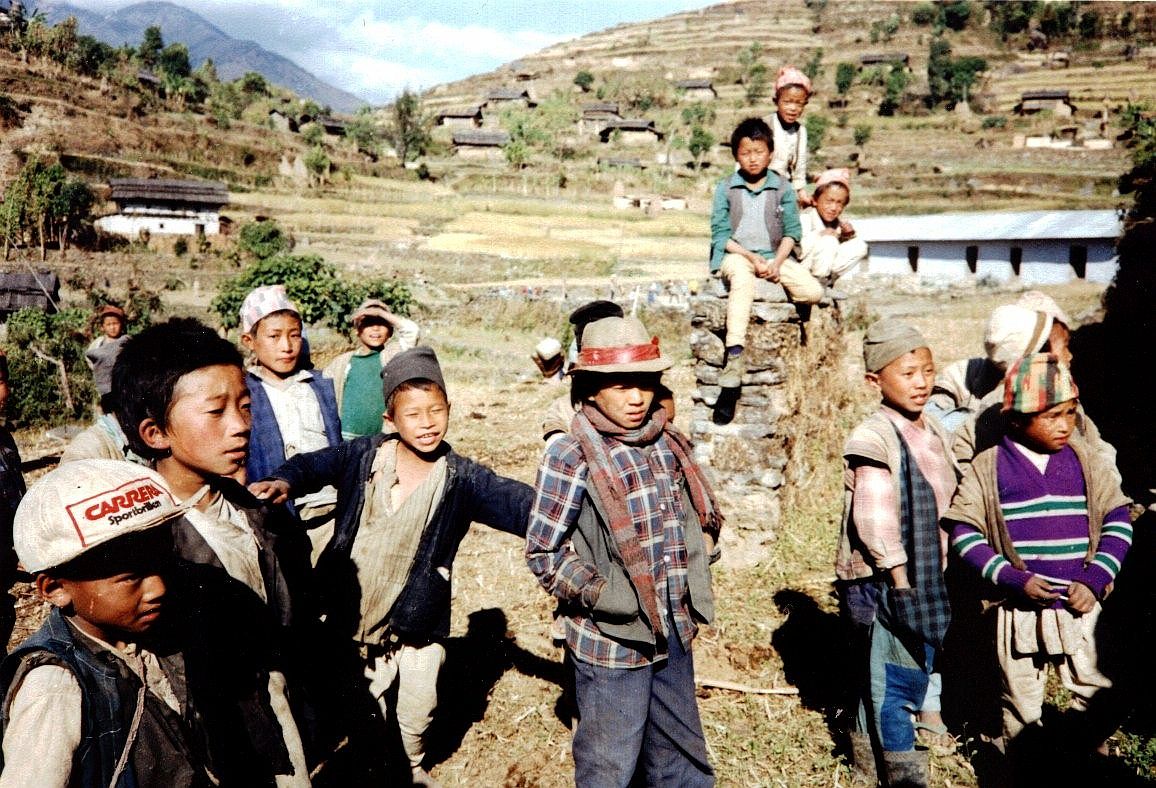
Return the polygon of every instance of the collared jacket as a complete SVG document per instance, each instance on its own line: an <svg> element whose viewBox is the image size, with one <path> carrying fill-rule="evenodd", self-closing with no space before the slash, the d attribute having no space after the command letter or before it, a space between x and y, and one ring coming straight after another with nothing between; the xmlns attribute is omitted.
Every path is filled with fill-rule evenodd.
<svg viewBox="0 0 1156 788"><path fill-rule="evenodd" d="M28 672L42 665L57 665L70 671L82 691L81 742L74 756L71 784L78 786L108 786L129 738L142 682L123 661L108 651L91 649L73 631L58 608L53 608L43 626L5 659L0 676L0 697L4 698L0 718L0 739L8 724L13 692ZM186 787L211 785L204 768L207 744L200 716L184 682L184 666L179 652L158 656L185 712L179 714L149 692L143 693L146 705L126 768L115 783L117 788L160 786Z"/></svg>
<svg viewBox="0 0 1156 788"><path fill-rule="evenodd" d="M264 389L261 378L250 370L246 374L246 381L251 397L251 411L252 423L248 458L246 467L248 480L256 480L264 478L285 462L284 440L270 401ZM341 432L333 381L315 371L308 383L315 395L319 404L329 446L335 446L341 442Z"/></svg>
<svg viewBox="0 0 1156 788"><path fill-rule="evenodd" d="M432 641L449 635L452 566L460 544L472 522L479 522L524 538L534 490L522 482L500 476L487 467L454 452L447 444L443 444L448 465L443 495L421 537L414 562L404 588L390 612L386 626L390 632L411 641ZM385 440L397 438L381 434L361 437L327 449L296 455L269 476L289 483L292 495L306 494L331 484L339 490L334 534L317 562L317 580L326 614L340 632L353 633L360 610L356 572L350 557L360 524L374 457Z"/></svg>
<svg viewBox="0 0 1156 788"><path fill-rule="evenodd" d="M776 239L790 236L798 244L802 236L802 231L795 192L775 172L768 170L764 184L757 190L750 190L741 175L736 172L722 179L716 188L712 206L710 269L712 273L718 271L721 266L727 242L739 226L744 196L757 194L771 189L778 193L778 201L768 201L766 208L766 222L774 247L779 243ZM756 252L767 252L773 255L778 249L750 250Z"/></svg>

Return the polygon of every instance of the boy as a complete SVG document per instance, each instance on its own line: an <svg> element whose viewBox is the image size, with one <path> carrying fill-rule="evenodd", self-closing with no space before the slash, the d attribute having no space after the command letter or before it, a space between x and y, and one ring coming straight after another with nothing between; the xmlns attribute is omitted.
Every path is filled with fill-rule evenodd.
<svg viewBox="0 0 1156 788"><path fill-rule="evenodd" d="M159 631L169 618L164 571L172 548L167 525L184 512L156 473L132 464L106 460L85 460L58 467L33 486L16 512L15 547L24 568L35 577L36 592L52 606L45 624L5 660L0 678L3 767L0 785L51 787L72 786L205 786L218 783L209 770L206 729L183 656Z"/></svg>
<svg viewBox="0 0 1156 788"><path fill-rule="evenodd" d="M1021 732L1040 723L1048 664L1056 668L1075 708L1086 710L1094 694L1112 684L1099 670L1096 656L1105 646L1096 625L1101 605L1131 545L1132 531L1127 499L1120 490L1118 473L1076 431L1078 391L1066 365L1053 354L1033 354L1018 361L1008 368L1004 384L1004 434L999 443L974 458L943 520L951 535L952 548L1003 596L996 611L996 653L1003 676L1002 714L1004 745L1010 747ZM1097 743L1111 733L1109 729L1096 738Z"/></svg>
<svg viewBox="0 0 1156 788"><path fill-rule="evenodd" d="M250 400L239 351L230 343L193 318L175 318L147 328L126 342L112 374L120 424L131 425L126 437L134 452L152 463L175 497L191 507L173 527L176 554L183 560L181 580L189 584L190 627L205 629L205 647L195 651L218 674L237 681L235 692L252 733L254 751L266 756L279 785L309 785L302 741L287 698L286 674L292 676L309 614L297 607L309 581L308 545L286 522L288 513L266 511L234 478L244 466L250 431ZM219 651L222 642L231 642L236 652ZM267 692L271 706L253 699ZM253 685L245 684L245 675L254 677ZM269 738L270 752L261 752Z"/></svg>
<svg viewBox="0 0 1156 788"><path fill-rule="evenodd" d="M108 398L111 390L111 380L112 370L123 343L127 338L125 332L127 316L121 308L107 303L96 312L95 320L102 333L90 343L85 352L85 360L93 374L94 383L101 401L100 405L102 412L112 412L113 402Z"/></svg>
<svg viewBox="0 0 1156 788"><path fill-rule="evenodd" d="M256 287L245 299L240 310L243 346L252 353L256 363L249 368L246 379L251 398L252 432L245 472L249 480L263 479L295 454L338 445L341 441L341 429L333 381L309 369L302 368L302 322L299 310L289 299L282 285ZM336 490L331 486L293 500L292 509L309 530L314 556L318 556L333 530L332 512L336 502Z"/></svg>
<svg viewBox="0 0 1156 788"><path fill-rule="evenodd" d="M0 592L5 596L0 601L0 653L6 653L8 643L15 625L15 598L9 593L14 582L17 563L12 544L13 519L18 506L25 493L25 483L21 471L22 464L17 446L7 426L5 414L10 391L8 358L0 350Z"/></svg>
<svg viewBox="0 0 1156 788"><path fill-rule="evenodd" d="M540 469L526 544L527 564L544 587L562 602L569 664L573 667L578 718L572 744L577 786L627 786L643 763L648 784L706 786L715 784L695 700L692 643L699 625L714 617L709 566L722 520L704 473L692 458L689 442L669 423L665 409L652 407L663 371L672 365L636 318L609 317L587 326L572 383L582 407L572 420L571 432L548 443Z"/></svg>
<svg viewBox="0 0 1156 788"><path fill-rule="evenodd" d="M812 205L801 213L802 237L799 251L799 261L817 280L832 283L844 274L853 269L868 257L868 245L857 237L853 226L843 218L843 212L850 200L850 171L844 168L826 170L817 178Z"/></svg>
<svg viewBox="0 0 1156 788"><path fill-rule="evenodd" d="M523 537L533 491L523 483L496 475L493 471L454 452L445 441L451 411L443 376L434 350L420 346L398 354L381 373L388 434L367 435L333 448L294 456L267 479L249 486L254 494L275 503L330 483L339 486L335 533L317 564L327 623L354 641L362 657L361 670L384 719L395 718L414 784L437 785L424 769L425 735L437 703L437 675L446 653L441 641L449 635L452 566L460 543L474 520ZM388 695L396 687L396 713L390 714ZM367 744L380 753L381 742Z"/></svg>
<svg viewBox="0 0 1156 788"><path fill-rule="evenodd" d="M776 111L767 122L773 133L771 169L783 176L794 190L800 206L805 208L812 204L807 191L808 144L806 127L800 121L812 92L812 80L791 64L780 68L775 80L775 97Z"/></svg>
<svg viewBox="0 0 1156 788"><path fill-rule="evenodd" d="M739 388L745 369L743 350L755 292L755 277L782 284L791 300L805 304L817 303L823 297L823 287L799 263L788 258L802 236L794 190L777 174L768 169L774 144L770 128L760 118L748 118L737 126L731 136L731 149L739 168L737 172L721 180L716 189L712 209L710 271L723 279L729 289L725 344L725 367L719 379L723 388Z"/></svg>
<svg viewBox="0 0 1156 788"><path fill-rule="evenodd" d="M334 381L335 400L339 405L343 440L381 432L385 404L381 397L380 373L389 360L401 352L416 346L420 332L418 325L412 320L393 314L384 302L376 299L366 299L350 317L358 340L358 348L335 357L324 369L324 375Z"/></svg>
<svg viewBox="0 0 1156 788"><path fill-rule="evenodd" d="M865 381L881 395L881 407L853 430L844 447L844 515L835 567L843 610L855 627L863 651L862 694L851 739L854 768L864 775L875 775L872 741L879 742L888 785L928 785L928 751L916 749L912 713L921 708L950 617L943 577L946 542L938 527L939 514L947 508L956 480L944 430L936 421L922 414L936 373L931 352L918 330L900 321L883 320L871 325L864 340Z"/></svg>

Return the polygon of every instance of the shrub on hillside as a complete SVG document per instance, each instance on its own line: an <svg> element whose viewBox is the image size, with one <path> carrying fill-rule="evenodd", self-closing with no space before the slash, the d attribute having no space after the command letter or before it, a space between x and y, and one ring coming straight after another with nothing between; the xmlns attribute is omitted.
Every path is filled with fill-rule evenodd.
<svg viewBox="0 0 1156 788"><path fill-rule="evenodd" d="M85 329L90 313L81 309L69 309L50 315L38 309L29 308L16 312L7 321L7 352L10 370L11 392L8 403L9 418L22 425L53 425L88 416L95 398L95 389L83 355L86 344Z"/></svg>
<svg viewBox="0 0 1156 788"><path fill-rule="evenodd" d="M989 116L984 118L981 125L985 129L1001 129L1006 127L1007 123L1007 117L1000 115L993 116Z"/></svg>
<svg viewBox="0 0 1156 788"><path fill-rule="evenodd" d="M224 282L210 305L210 310L217 315L223 327L232 329L239 325L239 311L246 295L257 286L280 284L285 286L288 295L300 309L303 320L308 324L323 323L339 330L347 328L348 317L366 297L380 298L399 314L408 314L414 302L412 295L404 283L381 280L375 280L352 283L342 279L336 268L317 255L297 255L279 254L253 263L238 275Z"/></svg>
<svg viewBox="0 0 1156 788"><path fill-rule="evenodd" d="M853 138L854 144L858 147L862 147L870 140L872 133L872 127L863 123L862 125L856 125L853 130Z"/></svg>
<svg viewBox="0 0 1156 788"><path fill-rule="evenodd" d="M267 220L247 223L240 228L237 244L241 252L259 260L265 259L281 253L291 251L294 245L293 241L275 221Z"/></svg>
<svg viewBox="0 0 1156 788"><path fill-rule="evenodd" d="M809 113L805 117L804 122L807 132L808 150L811 152L817 152L822 146L825 135L830 123L830 119L822 115Z"/></svg>
<svg viewBox="0 0 1156 788"><path fill-rule="evenodd" d="M835 84L837 92L841 96L847 93L854 81L857 70L855 64L848 62L841 62L837 64L835 78Z"/></svg>
<svg viewBox="0 0 1156 788"><path fill-rule="evenodd" d="M938 9L933 3L927 2L923 2L914 6L911 11L911 19L912 23L920 26L930 26L936 21L939 15Z"/></svg>

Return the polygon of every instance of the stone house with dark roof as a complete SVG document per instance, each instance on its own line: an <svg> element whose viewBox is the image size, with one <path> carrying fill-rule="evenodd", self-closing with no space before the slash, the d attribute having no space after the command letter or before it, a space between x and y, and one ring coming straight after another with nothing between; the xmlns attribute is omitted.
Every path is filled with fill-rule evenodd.
<svg viewBox="0 0 1156 788"><path fill-rule="evenodd" d="M696 100L711 101L717 99L718 95L711 81L707 79L687 79L674 82L674 87L685 97L689 99Z"/></svg>
<svg viewBox="0 0 1156 788"><path fill-rule="evenodd" d="M503 148L509 141L509 134L503 131L461 130L455 130L452 136L452 143L455 155L463 158L493 160L504 158Z"/></svg>
<svg viewBox="0 0 1156 788"><path fill-rule="evenodd" d="M1014 111L1020 115L1028 115L1043 111L1051 111L1057 117L1072 117L1076 111L1076 107L1070 100L1070 92L1066 89L1041 89L1024 91L1021 95L1021 101L1015 106Z"/></svg>
<svg viewBox="0 0 1156 788"><path fill-rule="evenodd" d="M230 202L227 186L220 182L192 180L124 178L110 180L111 200L117 204L118 212L98 219L95 223L96 227L108 233L136 239L144 229L150 234L175 235L215 235L220 233L221 223L220 210Z"/></svg>
<svg viewBox="0 0 1156 788"><path fill-rule="evenodd" d="M466 107L450 108L440 112L437 117L438 125L450 128L471 129L480 128L483 122L483 115L480 105Z"/></svg>
<svg viewBox="0 0 1156 788"><path fill-rule="evenodd" d="M651 144L662 140L665 136L657 129L654 120L642 119L609 120L599 132L600 141L604 143L610 142L613 137L625 145L636 145Z"/></svg>

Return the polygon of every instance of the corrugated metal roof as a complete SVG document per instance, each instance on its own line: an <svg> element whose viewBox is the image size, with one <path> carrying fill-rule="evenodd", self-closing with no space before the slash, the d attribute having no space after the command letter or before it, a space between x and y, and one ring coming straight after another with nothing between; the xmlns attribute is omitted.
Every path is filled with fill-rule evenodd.
<svg viewBox="0 0 1156 788"><path fill-rule="evenodd" d="M1116 238L1121 234L1122 222L1115 210L1080 210L1076 211L1050 211L959 213L855 219L854 225L859 237L868 242L897 241L977 241L1091 238Z"/></svg>

